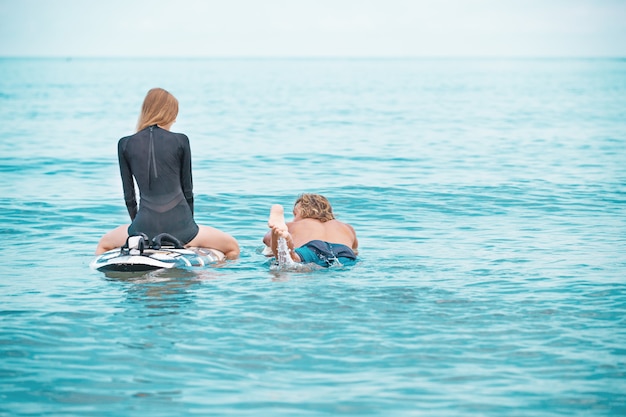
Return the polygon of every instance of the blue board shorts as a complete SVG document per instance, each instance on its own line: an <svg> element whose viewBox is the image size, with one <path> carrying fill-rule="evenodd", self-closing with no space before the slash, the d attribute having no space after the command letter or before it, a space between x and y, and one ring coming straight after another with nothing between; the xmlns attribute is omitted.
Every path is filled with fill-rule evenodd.
<svg viewBox="0 0 626 417"><path fill-rule="evenodd" d="M345 245L341 244L335 244L326 242L319 240L314 240L294 250L300 257L302 263L314 263L323 267L328 267L338 263L345 265L353 265L356 261L356 255L352 249Z"/></svg>

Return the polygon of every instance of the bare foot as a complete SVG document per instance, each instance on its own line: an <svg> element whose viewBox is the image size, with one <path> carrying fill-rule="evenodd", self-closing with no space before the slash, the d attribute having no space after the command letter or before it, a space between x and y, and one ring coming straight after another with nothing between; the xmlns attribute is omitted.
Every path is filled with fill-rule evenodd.
<svg viewBox="0 0 626 417"><path fill-rule="evenodd" d="M284 210L282 206L278 204L276 204L271 207L270 214L268 222L268 226L276 233L284 237L288 233L288 229L284 217Z"/></svg>
<svg viewBox="0 0 626 417"><path fill-rule="evenodd" d="M297 255L293 252L294 246L293 238L290 234L284 218L284 208L280 205L276 204L271 207L268 225L271 230L271 236L270 247L274 256L278 257L277 243L280 238L285 238L287 245L290 250L290 254L292 258Z"/></svg>

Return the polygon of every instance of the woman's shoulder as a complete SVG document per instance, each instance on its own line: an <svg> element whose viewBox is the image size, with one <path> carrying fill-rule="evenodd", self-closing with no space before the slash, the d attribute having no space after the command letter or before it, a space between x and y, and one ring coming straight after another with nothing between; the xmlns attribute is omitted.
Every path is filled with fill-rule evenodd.
<svg viewBox="0 0 626 417"><path fill-rule="evenodd" d="M187 135L183 133L179 133L171 132L175 135L182 140L183 140L188 142L189 140Z"/></svg>
<svg viewBox="0 0 626 417"><path fill-rule="evenodd" d="M119 142L126 142L133 138L134 137L136 137L142 134L143 130L141 130L132 134L126 135L128 136L124 136L119 139Z"/></svg>
<svg viewBox="0 0 626 417"><path fill-rule="evenodd" d="M130 136L125 136L119 139L118 144L118 149L125 149L129 141L134 135L128 135Z"/></svg>
<svg viewBox="0 0 626 417"><path fill-rule="evenodd" d="M182 133L168 132L175 137L179 144L185 147L189 147L189 141L188 136Z"/></svg>

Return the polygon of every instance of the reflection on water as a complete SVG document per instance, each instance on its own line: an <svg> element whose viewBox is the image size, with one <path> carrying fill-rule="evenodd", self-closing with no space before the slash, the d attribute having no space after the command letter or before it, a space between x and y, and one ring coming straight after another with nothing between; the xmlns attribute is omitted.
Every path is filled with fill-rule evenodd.
<svg viewBox="0 0 626 417"><path fill-rule="evenodd" d="M221 275L215 268L208 267L193 269L164 269L141 273L123 272L108 272L104 273L107 280L113 283L121 283L127 295L126 300L133 304L139 304L151 309L163 309L162 314L176 314L180 311L184 311L195 299L194 289L198 288L204 281L218 279Z"/></svg>

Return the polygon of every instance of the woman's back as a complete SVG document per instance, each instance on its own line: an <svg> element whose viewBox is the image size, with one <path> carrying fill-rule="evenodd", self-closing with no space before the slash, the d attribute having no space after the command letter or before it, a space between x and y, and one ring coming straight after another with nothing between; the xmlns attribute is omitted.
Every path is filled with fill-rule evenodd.
<svg viewBox="0 0 626 417"><path fill-rule="evenodd" d="M123 183L127 202L135 196L126 194L134 191L131 183L133 175L140 190L142 203L155 207L167 205L182 198L192 198L191 155L188 138L183 134L173 133L155 126L144 129L131 136L120 139L118 149Z"/></svg>

